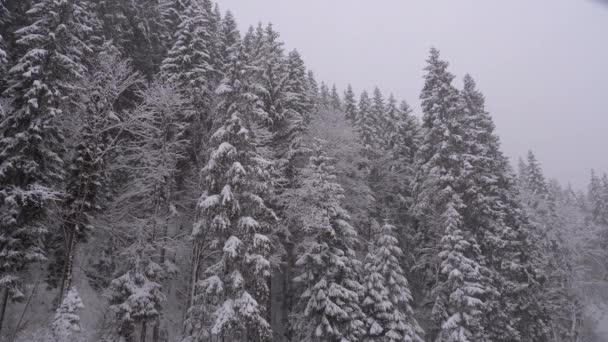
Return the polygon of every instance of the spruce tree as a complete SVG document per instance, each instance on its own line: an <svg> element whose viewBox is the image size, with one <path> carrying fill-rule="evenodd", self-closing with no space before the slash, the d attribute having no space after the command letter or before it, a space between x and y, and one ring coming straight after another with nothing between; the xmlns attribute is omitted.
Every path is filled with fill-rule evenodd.
<svg viewBox="0 0 608 342"><path fill-rule="evenodd" d="M416 154L416 177L414 191L414 205L412 209L412 215L418 220L415 240L417 263L413 268L419 272L417 278L419 288L428 294L428 289L433 287L434 270L428 265L438 265L439 261L436 251L436 246L439 242L445 230L444 223L440 218L446 210L445 206L450 200L452 191L458 192L461 187L462 161L461 130L458 119L461 114L458 90L451 83L454 77L447 69L448 64L439 58L439 51L433 48L427 61L424 87L420 95L423 114L423 139Z"/></svg>
<svg viewBox="0 0 608 342"><path fill-rule="evenodd" d="M266 115L255 116L262 112L261 101L255 94L256 88L246 80L252 69L246 65L247 58L242 47L239 53L233 58L230 70L217 92L221 98L220 112L224 124L210 137L213 148L208 162L202 171L205 184L205 191L199 200L198 207L200 211L199 220L195 223L192 234L193 239L211 241L211 247L220 255L219 260L204 270L203 279L199 282L194 305L190 309L189 317L186 322L188 341L197 341L209 334L231 339L252 339L260 341L269 340L272 334L270 325L266 319L267 303L269 294L268 281L270 274L270 263L268 259L272 246L269 236L270 224L276 217L263 198L268 189L266 182L267 168L265 159L257 152L254 133L256 121L264 119ZM214 312L209 318L209 310Z"/></svg>
<svg viewBox="0 0 608 342"><path fill-rule="evenodd" d="M357 115L357 105L354 92L350 84L347 87L346 91L344 93L344 110L346 117L349 121L354 122Z"/></svg>
<svg viewBox="0 0 608 342"><path fill-rule="evenodd" d="M315 78L313 71L309 70L307 74L307 81L308 96L310 103L310 112L313 113L317 111L319 107L320 99L318 84Z"/></svg>
<svg viewBox="0 0 608 342"><path fill-rule="evenodd" d="M317 143L314 147L314 152L309 161L309 165L303 172L302 196L297 204L305 213L302 231L305 237L297 246L297 264L299 275L293 280L302 288L295 323L302 341L358 341L364 331L364 317L359 302L363 288L359 281L360 263L356 257L354 249L358 233L349 223L349 216L340 203L343 198L343 188L337 183L332 160L323 152L321 144Z"/></svg>
<svg viewBox="0 0 608 342"><path fill-rule="evenodd" d="M338 92L335 84L333 84L331 90L331 106L336 110L342 110L342 101Z"/></svg>
<svg viewBox="0 0 608 342"><path fill-rule="evenodd" d="M526 170L524 182L533 195L544 196L548 196L548 191L546 182L539 164L533 152L530 149L527 156Z"/></svg>
<svg viewBox="0 0 608 342"><path fill-rule="evenodd" d="M445 227L445 231L441 239L439 257L441 261L440 268L440 285L434 289L436 297L432 313L433 318L440 328L437 334L436 341L454 342L460 342L487 341L483 330L482 319L485 304L483 298L487 291L485 287L481 267L477 261L467 255L478 256L480 252L474 237L466 236L462 229L463 219L457 208L462 207L462 203L457 194L453 194L447 205L442 217Z"/></svg>
<svg viewBox="0 0 608 342"><path fill-rule="evenodd" d="M358 107L358 113L355 125L360 137L363 148L363 153L366 158L372 159L376 157L375 154L377 150L379 142L377 128L377 123L373 106L366 91L363 91L360 96Z"/></svg>
<svg viewBox="0 0 608 342"><path fill-rule="evenodd" d="M401 264L403 253L395 236L395 227L385 222L378 234L378 238L366 258L364 268L364 280L363 284L365 288L362 304L366 317L366 333L363 340L379 342L384 341L390 342L405 341L423 341L423 332L416 320L411 306L412 298L407 279Z"/></svg>
<svg viewBox="0 0 608 342"><path fill-rule="evenodd" d="M80 319L78 311L85 308L76 288L72 287L67 293L60 306L56 311L52 326L53 334L57 342L67 342L78 341L72 336L76 333L81 333Z"/></svg>
<svg viewBox="0 0 608 342"><path fill-rule="evenodd" d="M542 340L547 318L543 300L540 295L544 290L540 283L544 274L537 268L538 256L537 250L543 249L538 238L538 228L529 222L524 213L518 197L516 186L507 158L500 151L498 138L494 132L494 125L489 114L485 109L485 100L471 76L465 75L462 96L465 106L462 122L466 163L470 167L464 179L465 189L462 198L466 206L462 211L464 221L475 235L485 262L484 273L487 277L488 298L483 323L486 333L492 341L507 341L528 336Z"/></svg>
<svg viewBox="0 0 608 342"><path fill-rule="evenodd" d="M214 98L214 90L220 78L216 65L212 60L216 43L217 35L213 30L212 12L198 0L192 0L184 5L184 11L179 15L180 20L173 45L162 62L161 69L164 78L181 86L188 96L193 111L185 120L188 125L186 133L189 140L188 157L193 167L199 169L205 159L205 155L200 153L203 143L208 139L207 134L210 129Z"/></svg>
<svg viewBox="0 0 608 342"><path fill-rule="evenodd" d="M331 104L331 96L329 88L322 80L320 87L319 88L319 104L325 108L329 108Z"/></svg>
<svg viewBox="0 0 608 342"><path fill-rule="evenodd" d="M3 290L2 305L4 309L9 296L15 299L22 297L22 280L19 273L30 264L44 259L40 241L49 228L44 221L48 213L49 204L57 199L57 185L64 178L62 145L64 140L62 122L68 113L63 111L71 107L70 98L75 92L75 82L87 71L82 58L92 50L87 43L92 21L86 1L37 1L27 13L28 19L32 24L16 30L17 42L25 52L10 70L7 78L8 86L3 95L11 101L0 124L0 197L0 286Z"/></svg>

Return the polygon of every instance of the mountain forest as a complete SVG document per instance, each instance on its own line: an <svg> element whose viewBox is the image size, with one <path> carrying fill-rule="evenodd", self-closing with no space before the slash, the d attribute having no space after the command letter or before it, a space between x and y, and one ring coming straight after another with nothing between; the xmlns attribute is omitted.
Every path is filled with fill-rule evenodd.
<svg viewBox="0 0 608 342"><path fill-rule="evenodd" d="M351 86L339 90L331 80L318 80L297 50L287 50L273 24L260 23L240 32L234 14L209 0L2 0L0 8L0 342L239 342L292 341L313 342L601 342L596 326L608 304L608 176L601 170L590 171L588 188L580 190L547 178L533 151L513 162L504 154L481 89L470 75L454 75L437 48L430 48L420 92L420 114L397 94L389 94L372 84L357 94Z"/></svg>

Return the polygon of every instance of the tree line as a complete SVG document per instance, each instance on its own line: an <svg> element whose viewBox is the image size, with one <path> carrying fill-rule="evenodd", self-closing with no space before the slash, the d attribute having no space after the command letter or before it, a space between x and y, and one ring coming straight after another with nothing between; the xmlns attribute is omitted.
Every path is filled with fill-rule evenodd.
<svg viewBox="0 0 608 342"><path fill-rule="evenodd" d="M42 341L72 341L83 336L79 313L85 309L76 286L85 282L103 297L111 313L104 318L105 327L87 335L102 341L392 341L531 341L593 341L593 321L584 308L607 295L608 177L592 173L587 194L546 179L532 151L515 172L503 152L484 98L470 75L465 75L460 90L437 48L429 51L421 94L421 121L407 103L376 88L356 95L351 85L341 94L336 87L317 81L297 50L286 51L274 26L258 24L241 34L234 16L209 0L32 0L0 2L0 338L19 339L20 327L2 326L13 306L32 295L31 286L35 265L42 265L44 282L53 297L54 322L37 338ZM179 302L179 315L170 305Z"/></svg>

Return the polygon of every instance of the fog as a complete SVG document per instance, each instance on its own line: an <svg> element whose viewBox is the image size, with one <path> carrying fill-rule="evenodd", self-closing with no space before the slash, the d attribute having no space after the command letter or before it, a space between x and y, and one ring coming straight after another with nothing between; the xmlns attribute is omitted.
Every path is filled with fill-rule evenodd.
<svg viewBox="0 0 608 342"><path fill-rule="evenodd" d="M406 100L419 111L419 93L423 83L422 74L429 48L434 45L450 63L450 70L461 80L465 73L471 73L486 96L487 107L493 116L505 151L515 162L531 148L544 167L546 175L579 188L586 188L591 168L608 172L608 160L605 153L608 137L605 133L608 122L608 44L608 10L607 1L575 0L451 1L418 1L384 0L374 2L355 0L319 0L297 1L273 0L221 0L221 8L232 10L243 29L259 21L272 22L289 48L297 48L319 79L336 85L342 89L350 82L357 91L377 85L384 91Z"/></svg>

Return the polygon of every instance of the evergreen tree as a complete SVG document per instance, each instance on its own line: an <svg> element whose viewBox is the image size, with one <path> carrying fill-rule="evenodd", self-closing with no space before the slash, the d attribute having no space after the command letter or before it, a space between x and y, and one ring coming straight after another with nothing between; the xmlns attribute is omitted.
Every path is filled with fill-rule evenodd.
<svg viewBox="0 0 608 342"><path fill-rule="evenodd" d="M400 263L403 257L403 253L394 234L396 228L386 222L378 234L378 240L373 246L373 250L367 255L364 267L364 282L365 290L362 305L367 317L366 322L366 333L364 341L388 341L392 342L401 341L423 341L423 332L416 320L411 306L412 298L408 283Z"/></svg>
<svg viewBox="0 0 608 342"><path fill-rule="evenodd" d="M92 20L85 2L45 0L36 2L27 13L31 25L20 28L16 33L18 43L25 52L9 71L7 88L3 95L11 101L0 124L0 193L0 286L3 291L2 301L4 309L9 296L16 299L22 296L20 272L31 263L45 258L39 244L48 227L44 221L48 211L48 204L57 199L56 186L63 178L62 144L64 140L62 122L65 118L64 110L71 108L70 97L75 92L74 81L80 79L86 70L83 60L85 54L92 51L87 43Z"/></svg>
<svg viewBox="0 0 608 342"><path fill-rule="evenodd" d="M302 287L296 321L301 340L306 341L357 341L364 332L364 317L359 303L362 286L359 282L360 264L356 257L354 249L357 236L356 230L348 223L350 217L340 204L343 197L343 189L336 181L331 159L327 157L318 142L310 159L308 168L303 171L302 197L296 205L306 213L302 229L305 239L298 244L296 265L300 274L293 280Z"/></svg>
<svg viewBox="0 0 608 342"><path fill-rule="evenodd" d="M433 288L435 273L434 269L438 268L439 261L437 247L445 230L444 222L441 217L446 211L445 205L449 202L453 192L458 193L461 187L462 164L462 134L459 122L459 117L461 113L458 90L451 85L454 76L447 71L448 63L439 59L439 51L433 48L427 63L424 87L420 96L423 113L423 139L416 154L416 177L414 191L415 198L412 213L418 222L415 240L417 260L414 270L419 271L417 278L419 288L429 296L428 290Z"/></svg>
<svg viewBox="0 0 608 342"><path fill-rule="evenodd" d="M247 74L253 70L245 64L246 57L242 48L240 54L233 59L229 74L218 89L221 99L221 112L225 122L212 136L213 150L203 172L206 190L199 200L200 219L195 223L192 235L195 240L210 240L212 248L220 253L220 259L204 271L204 278L199 282L195 305L191 307L187 327L188 341L198 341L209 332L213 335L233 339L252 339L260 341L271 339L271 328L266 318L266 304L269 296L268 281L270 274L270 263L268 259L272 246L269 236L270 222L276 218L272 210L267 207L263 198L269 187L265 182L267 172L266 161L256 152L255 122L266 117L256 117L261 111L260 105L261 101L255 94L255 87L247 81ZM208 317L209 305L214 308L213 317Z"/></svg>
<svg viewBox="0 0 608 342"><path fill-rule="evenodd" d="M548 191L546 182L539 164L533 152L528 150L527 160L524 178L524 181L527 187L533 195L544 196L548 196Z"/></svg>
<svg viewBox="0 0 608 342"><path fill-rule="evenodd" d="M340 96L338 92L335 84L333 84L331 90L331 105L334 109L338 110L342 110L342 102L340 98Z"/></svg>
<svg viewBox="0 0 608 342"><path fill-rule="evenodd" d="M319 90L319 103L326 108L330 106L331 102L331 98L330 91L327 85L323 82L322 81Z"/></svg>
<svg viewBox="0 0 608 342"><path fill-rule="evenodd" d="M371 114L370 122L373 124L375 131L376 139L378 142L378 147L385 147L385 135L388 129L389 122L389 118L387 116L387 104L382 93L378 87L375 87L374 89L372 101Z"/></svg>
<svg viewBox="0 0 608 342"><path fill-rule="evenodd" d="M208 10L208 6L203 6L199 0L193 0L186 3L183 13L180 13L180 20L173 45L162 62L161 71L164 77L182 87L188 96L193 111L185 120L188 125L186 133L190 142L188 148L188 158L197 170L205 160L205 155L200 153L203 144L207 139L207 134L210 129L211 121L213 115L214 91L220 76L213 59L217 36L214 30L212 15Z"/></svg>
<svg viewBox="0 0 608 342"><path fill-rule="evenodd" d="M543 274L535 265L538 259L537 250L541 249L537 228L529 222L523 213L507 158L500 151L498 138L494 132L494 125L489 114L485 109L485 98L477 89L473 78L466 74L464 81L464 88L461 94L464 101L464 115L462 119L466 162L469 168L464 180L465 188L462 198L466 206L461 211L466 225L470 227L478 242L484 259L484 274L487 278L486 287L489 291L483 326L489 338L495 341L507 341L530 335L532 339L542 339L547 320L547 314L543 308L544 303L539 295L544 291L540 283Z"/></svg>
<svg viewBox="0 0 608 342"><path fill-rule="evenodd" d="M78 333L81 332L80 322L80 318L78 314L78 311L84 308L82 301L76 289L73 286L68 292L56 312L52 325L53 334L57 342L70 342L78 340L73 337L74 333Z"/></svg>
<svg viewBox="0 0 608 342"><path fill-rule="evenodd" d="M360 96L358 107L358 114L355 125L360 136L361 141L364 147L363 152L364 156L368 158L373 159L378 146L377 125L374 109L370 100L367 92L363 91Z"/></svg>
<svg viewBox="0 0 608 342"><path fill-rule="evenodd" d="M311 102L310 108L310 112L313 113L317 111L320 102L318 85L315 79L314 74L313 72L309 70L307 74L308 80L307 84L308 94L309 101Z"/></svg>
<svg viewBox="0 0 608 342"><path fill-rule="evenodd" d="M108 290L110 306L114 312L119 336L128 341L133 339L136 324L140 324L140 341L145 342L148 324L156 321L162 314L162 306L166 299L162 291L162 285L158 282L162 277L163 270L158 264L152 261L151 254L157 251L145 240L149 239L146 232L142 228L137 234L136 241L121 254L128 257L125 267L126 272L112 281Z"/></svg>
<svg viewBox="0 0 608 342"><path fill-rule="evenodd" d="M344 111L347 119L348 119L352 122L354 122L356 117L357 117L357 105L354 92L350 84L347 87L346 91L344 93Z"/></svg>
<svg viewBox="0 0 608 342"><path fill-rule="evenodd" d="M308 117L312 109L311 106L311 100L309 96L306 69L303 61L297 50L293 50L289 53L287 62L288 66L288 74L285 87L286 95L288 98L288 108L300 114L305 117Z"/></svg>
<svg viewBox="0 0 608 342"><path fill-rule="evenodd" d="M466 237L462 229L462 216L458 213L457 208L462 207L462 203L455 193L448 204L442 218L445 226L445 231L441 241L439 256L441 261L440 272L440 285L435 288L436 299L433 309L433 318L440 327L436 340L450 342L487 341L483 330L482 319L484 303L483 298L487 290L485 288L481 268L478 262L466 255L479 255L479 247L473 237Z"/></svg>

